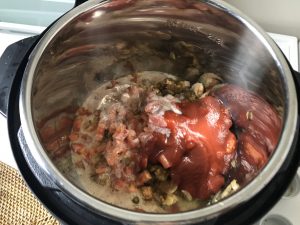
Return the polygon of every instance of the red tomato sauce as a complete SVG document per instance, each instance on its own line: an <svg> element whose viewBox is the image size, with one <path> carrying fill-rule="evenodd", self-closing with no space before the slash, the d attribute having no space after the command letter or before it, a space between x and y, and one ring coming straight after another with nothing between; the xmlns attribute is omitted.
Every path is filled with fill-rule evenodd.
<svg viewBox="0 0 300 225"><path fill-rule="evenodd" d="M224 106L228 108L237 130L236 131L239 146L237 160L239 166L237 170L232 170L230 175L238 180L239 183L244 183L250 180L267 162L270 156L276 148L281 133L282 123L280 116L272 106L265 100L256 94L235 85L227 84L213 91L212 95L220 100Z"/></svg>
<svg viewBox="0 0 300 225"><path fill-rule="evenodd" d="M161 163L164 168L170 168L172 181L182 190L188 191L194 198L203 199L207 199L213 194L219 191L224 184L224 175L227 173L230 166L230 162L236 153L237 141L235 136L230 130L232 123L229 113L219 100L210 95L195 102L187 102L178 103L177 105L182 114L178 114L172 111L166 111L164 115L164 119L170 132L169 136L157 132L153 133L152 138L145 144L142 154L142 167L146 167L148 163Z"/></svg>

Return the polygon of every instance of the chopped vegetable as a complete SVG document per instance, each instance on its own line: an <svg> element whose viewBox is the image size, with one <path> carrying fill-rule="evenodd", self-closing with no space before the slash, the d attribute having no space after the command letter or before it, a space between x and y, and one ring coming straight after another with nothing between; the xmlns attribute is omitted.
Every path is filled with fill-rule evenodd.
<svg viewBox="0 0 300 225"><path fill-rule="evenodd" d="M137 178L137 185L139 186L143 185L151 180L152 178L151 173L150 175L149 171L145 170L139 174Z"/></svg>
<svg viewBox="0 0 300 225"><path fill-rule="evenodd" d="M202 96L200 95L202 95L204 91L204 87L202 83L195 83L195 85L194 83L192 87L191 87L196 97L198 97L198 98Z"/></svg>
<svg viewBox="0 0 300 225"><path fill-rule="evenodd" d="M203 84L205 89L205 90L209 90L210 89L216 85L221 83L224 80L217 75L213 73L205 73L201 75L199 79L199 82Z"/></svg>
<svg viewBox="0 0 300 225"><path fill-rule="evenodd" d="M169 194L163 199L162 204L164 206L171 206L175 204L176 202L177 204L178 198L175 196L177 195L171 194Z"/></svg>
<svg viewBox="0 0 300 225"><path fill-rule="evenodd" d="M165 169L158 165L155 165L150 167L150 172L152 172L157 180L160 181L166 181L169 175L169 172Z"/></svg>
<svg viewBox="0 0 300 225"><path fill-rule="evenodd" d="M189 201L192 201L193 199L191 195L188 191L182 190L181 191L185 199Z"/></svg>
<svg viewBox="0 0 300 225"><path fill-rule="evenodd" d="M153 198L153 191L151 187L149 186L144 186L141 188L141 192L144 200L152 200Z"/></svg>

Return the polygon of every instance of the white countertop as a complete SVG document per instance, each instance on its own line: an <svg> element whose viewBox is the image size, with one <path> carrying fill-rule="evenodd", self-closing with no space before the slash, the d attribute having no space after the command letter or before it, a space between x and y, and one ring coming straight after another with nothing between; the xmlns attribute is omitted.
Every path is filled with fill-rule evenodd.
<svg viewBox="0 0 300 225"><path fill-rule="evenodd" d="M286 225L290 224L295 225L300 225L300 218L299 214L300 204L300 193L294 197L286 198L285 197L268 213L266 217L256 224L265 225L269 224L272 225ZM20 27L12 29L14 31L8 31L4 29L8 25L2 23L2 28L0 23L0 57L8 45L15 42L19 40L41 32L44 28L26 27L26 33L20 32ZM298 70L298 42L297 38L283 35L271 34L270 35L276 42L289 60L292 66L296 70ZM12 154L8 136L7 126L7 122L5 117L0 114L0 142L1 148L0 161L1 161L15 168L17 168L15 161ZM298 170L298 176L300 176L300 170ZM289 221L291 223L287 223L285 219Z"/></svg>

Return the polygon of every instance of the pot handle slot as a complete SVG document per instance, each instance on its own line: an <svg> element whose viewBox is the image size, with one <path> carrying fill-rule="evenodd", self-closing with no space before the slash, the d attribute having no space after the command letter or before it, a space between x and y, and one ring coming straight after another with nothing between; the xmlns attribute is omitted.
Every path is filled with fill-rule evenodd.
<svg viewBox="0 0 300 225"><path fill-rule="evenodd" d="M20 65L24 60L28 54L29 51L37 40L39 36L34 36L19 41L12 44L8 46L2 55L0 59L0 113L6 117L8 106L8 100L10 92L15 90L11 90L12 83L20 67ZM23 72L22 70L18 72Z"/></svg>
<svg viewBox="0 0 300 225"><path fill-rule="evenodd" d="M20 127L17 134L20 146L23 152L24 157L26 161L32 172L38 180L41 185L46 188L55 191L60 192L60 190L56 185L49 177L39 165L33 157L31 151L30 151L25 139L22 127Z"/></svg>

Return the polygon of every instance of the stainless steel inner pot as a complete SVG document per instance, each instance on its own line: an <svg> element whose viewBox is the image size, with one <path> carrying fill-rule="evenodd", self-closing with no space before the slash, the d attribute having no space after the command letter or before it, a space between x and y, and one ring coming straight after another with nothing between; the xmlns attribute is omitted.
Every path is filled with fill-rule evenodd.
<svg viewBox="0 0 300 225"><path fill-rule="evenodd" d="M74 200L93 211L122 221L183 222L193 222L216 217L254 196L271 180L283 163L291 146L296 127L297 99L291 72L283 56L268 35L243 14L224 2L218 0L208 1L186 0L151 0L107 1L91 0L73 9L57 21L43 36L32 53L23 78L21 90L20 105L21 123L27 143L36 161L55 183ZM169 73L190 80L205 72L212 72L221 76L226 82L234 83L257 93L275 106L283 109L283 120L284 126L278 147L266 166L254 180L236 194L216 204L197 210L174 214L151 214L131 211L107 204L95 198L86 192L77 181L69 155L65 154L64 159L53 159L47 152L47 140L40 135L40 129L47 120L58 118L61 112L67 113L71 119L74 115L74 109L80 105L90 92L104 82L139 71L159 71ZM67 135L71 128L71 124L69 129L64 130L62 135ZM57 145L57 152L63 146Z"/></svg>

